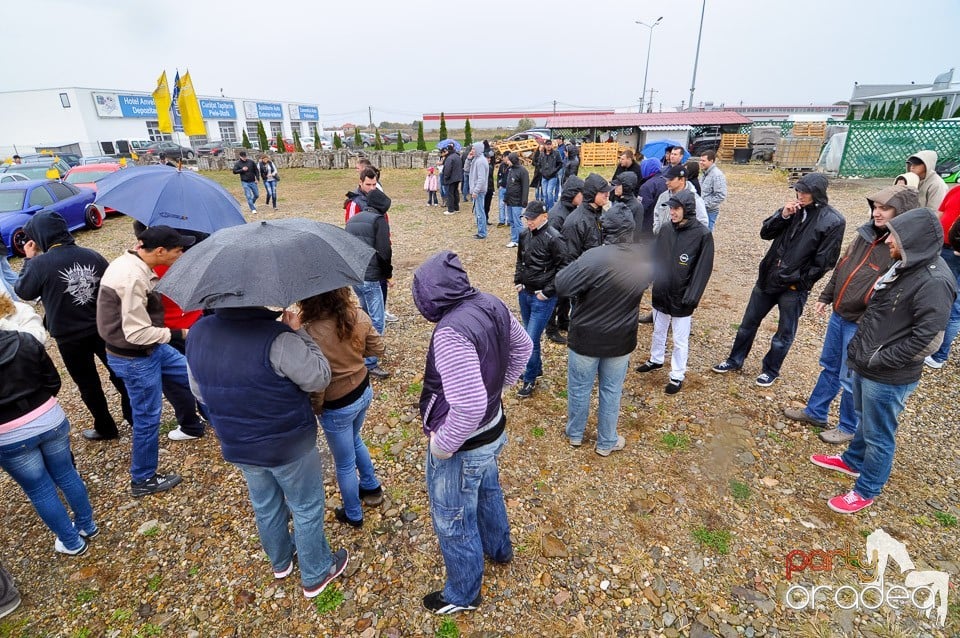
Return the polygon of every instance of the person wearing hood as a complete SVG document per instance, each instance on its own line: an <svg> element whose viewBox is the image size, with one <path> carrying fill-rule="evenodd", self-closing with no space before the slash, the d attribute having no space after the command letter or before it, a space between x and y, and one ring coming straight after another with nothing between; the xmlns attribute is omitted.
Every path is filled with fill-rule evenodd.
<svg viewBox="0 0 960 638"><path fill-rule="evenodd" d="M704 202L709 222L708 227L712 233L719 215L719 206L727 199L727 185L725 175L716 164L716 154L714 150L706 150L699 159L699 165L702 174L701 185L701 196Z"/></svg>
<svg viewBox="0 0 960 638"><path fill-rule="evenodd" d="M652 236L656 204L661 194L667 190L666 182L661 172L662 167L660 161L654 158L646 158L640 163L641 175L641 184L639 194L639 198L644 208L643 223L641 232L648 236Z"/></svg>
<svg viewBox="0 0 960 638"><path fill-rule="evenodd" d="M938 158L937 152L932 150L922 150L909 157L906 161L907 171L914 174L918 177L919 205L937 211L947 193L948 188L942 177L935 171Z"/></svg>
<svg viewBox="0 0 960 638"><path fill-rule="evenodd" d="M455 149L452 143L447 146L447 154L444 160L441 176L441 181L446 190L446 196L447 210L445 214L451 215L459 211L460 197L460 184L464 176L462 159Z"/></svg>
<svg viewBox="0 0 960 638"><path fill-rule="evenodd" d="M916 174L908 171L908 172L898 175L895 179L894 184L906 186L915 190L919 190L920 181Z"/></svg>
<svg viewBox="0 0 960 638"><path fill-rule="evenodd" d="M518 246L519 238L522 228L521 214L528 203L530 179L527 169L522 165L519 155L515 152L510 152L503 160L508 166L506 177L506 183L504 195L504 203L507 208L508 217L511 228L511 240L505 245L509 248L514 248Z"/></svg>
<svg viewBox="0 0 960 638"><path fill-rule="evenodd" d="M563 167L563 160L560 153L555 151L552 140L546 139L543 144L543 149L538 158L538 166L541 177L541 190L545 206L548 210L553 207L557 200L560 183L559 175Z"/></svg>
<svg viewBox="0 0 960 638"><path fill-rule="evenodd" d="M955 277L958 288L960 290L960 253L956 252L960 243L957 243L958 234L957 221L960 217L960 188L953 188L942 201L939 208L939 215L945 241L941 255ZM925 363L929 368L938 369L943 367L949 356L953 342L960 331L960 300L953 305L943 342L937 351L925 359Z"/></svg>
<svg viewBox="0 0 960 638"><path fill-rule="evenodd" d="M62 383L56 368L40 341L31 334L3 325L0 329L0 465L20 486L45 524L56 535L54 551L76 557L87 551L87 539L99 534L86 487L74 466L69 437L70 424L57 398ZM12 298L0 294L0 317L5 318L17 312ZM59 488L74 514L73 521L58 494ZM5 495L5 501L12 499L12 495Z"/></svg>
<svg viewBox="0 0 960 638"><path fill-rule="evenodd" d="M564 160L563 170L564 180L577 175L580 167L580 153L579 149L574 142L565 145L566 153L565 151L566 156Z"/></svg>
<svg viewBox="0 0 960 638"><path fill-rule="evenodd" d="M208 406L210 421L217 435L223 459L239 469L247 485L261 546L270 561L274 579L281 580L292 574L295 559L299 565L302 590L305 598L314 598L345 569L349 557L346 548L332 553L324 528L325 499L322 460L317 444L318 425L309 394L327 389L332 377L328 360L293 311L276 311L261 307L218 308L195 324L187 341L190 386L197 399ZM292 517L293 533L288 529Z"/></svg>
<svg viewBox="0 0 960 638"><path fill-rule="evenodd" d="M600 246L603 242L600 219L601 214L609 201L609 193L614 189L606 180L596 173L591 173L584 181L581 204L568 215L561 230L567 245L567 253L570 260L576 259L590 249Z"/></svg>
<svg viewBox="0 0 960 638"><path fill-rule="evenodd" d="M374 189L368 193L364 210L350 219L346 225L345 230L376 250L365 272L363 283L353 287L362 308L369 316L377 332L382 336L385 330L385 315L381 280L390 280L393 274L390 230L387 214L391 205L391 199L381 191ZM371 376L381 380L389 377L391 373L379 366L379 357L371 355L365 358L366 366Z"/></svg>
<svg viewBox="0 0 960 638"><path fill-rule="evenodd" d="M569 213L576 209L582 202L584 181L576 175L571 175L565 179L560 199L548 213L549 224L562 234L562 230ZM569 326L570 302L567 297L559 297L555 308L546 327L546 335L549 340L560 345L566 345L567 340L559 331L567 331Z"/></svg>
<svg viewBox="0 0 960 638"><path fill-rule="evenodd" d="M414 273L412 291L414 303L426 320L436 324L428 348L419 405L424 434L429 437L425 466L430 512L446 571L444 588L423 597L424 608L440 615L476 609L480 603L485 556L498 564L510 563L513 556L507 512L499 480L498 459L506 443L506 420L501 397L503 389L516 383L532 352L531 339L501 299L473 288L457 255L449 251L442 251L428 258Z"/></svg>
<svg viewBox="0 0 960 638"><path fill-rule="evenodd" d="M695 196L696 217L704 226L709 228L709 219L707 215L705 204L692 185L687 179L687 169L682 163L668 168L661 173L666 185L666 191L660 194L654 207L653 231L654 235L658 234L661 227L670 223L670 210L667 202L673 195L685 189Z"/></svg>
<svg viewBox="0 0 960 638"><path fill-rule="evenodd" d="M611 201L622 203L630 210L635 222L634 237L634 243L641 243L644 237L642 228L644 211L642 203L636 196L639 182L635 172L627 170L622 172L610 182L614 189L611 196Z"/></svg>
<svg viewBox="0 0 960 638"><path fill-rule="evenodd" d="M853 398L852 375L847 365L847 348L857 330L857 324L866 309L876 282L893 262L885 241L889 233L888 224L897 215L917 207L917 192L913 189L897 185L888 187L866 198L871 210L870 220L859 228L820 294L816 306L817 315L823 316L831 305L833 310L830 316L819 362L823 368L804 409L786 408L783 413L789 419L810 424L823 429L819 436L822 441L833 444L845 443L853 439L859 420ZM837 427L828 430L827 421L831 403L842 389Z"/></svg>
<svg viewBox="0 0 960 638"><path fill-rule="evenodd" d="M573 305L568 341L567 420L565 434L573 447L582 446L590 405L590 399L595 380L598 384L599 404L597 416L597 440L595 450L601 457L625 448L626 440L616 432L623 385L631 353L637 346L638 304L650 278L650 270L640 247L633 243L634 222L632 212L623 204L614 204L600 218L603 229L603 245L586 251L558 273L555 282L557 294L571 298ZM600 175L590 175L587 184L594 177L607 184Z"/></svg>
<svg viewBox="0 0 960 638"><path fill-rule="evenodd" d="M796 199L789 201L763 222L760 232L761 240L773 240L759 267L758 277L745 310L730 353L727 359L711 368L716 374L740 370L752 347L755 336L763 319L776 305L779 313L778 327L764 360L762 372L756 379L757 386L768 387L779 377L782 364L793 342L803 307L814 284L836 264L845 228L845 218L828 203L826 177L817 172L803 176L794 186Z"/></svg>
<svg viewBox="0 0 960 638"><path fill-rule="evenodd" d="M817 454L810 457L812 464L856 478L853 490L828 500L828 507L841 514L853 514L871 505L887 483L892 469L896 445L895 438L899 416L921 377L924 357L934 351L940 344L956 294L955 278L939 255L943 240L942 229L935 212L926 207L905 212L888 221L886 242L893 264L874 284L872 296L859 322L859 327L848 348L848 365L853 373L853 398L861 419L855 435L842 455Z"/></svg>
<svg viewBox="0 0 960 638"><path fill-rule="evenodd" d="M469 170L469 192L472 197L477 231L474 237L478 239L485 239L487 235L487 215L484 206L490 168L487 159L483 153L483 142L473 143L470 153L471 160Z"/></svg>
<svg viewBox="0 0 960 638"><path fill-rule="evenodd" d="M81 431L84 439L94 441L118 439L119 434L117 424L110 411L96 364L97 358L107 367L110 381L120 395L123 418L129 423L133 422L130 400L123 382L108 365L105 343L97 332L97 300L101 280L108 266L106 259L94 250L78 246L68 230L66 222L58 212L44 210L35 214L23 228L28 240L24 246L26 257L16 289L22 298L31 299L41 298L48 328L57 345L67 371L77 387L82 401L93 418L93 428Z"/></svg>
<svg viewBox="0 0 960 638"><path fill-rule="evenodd" d="M618 178L623 173L628 171L632 173L636 176L638 188L643 181L642 171L640 165L635 158L634 152L629 149L625 149L619 156L616 168L611 180Z"/></svg>
<svg viewBox="0 0 960 638"><path fill-rule="evenodd" d="M652 301L653 307L653 330L650 359L636 368L637 372L645 373L664 367L668 327L673 333L673 348L669 381L665 388L666 394L676 394L682 387L687 367L689 339L692 315L699 303L713 270L714 246L712 233L696 219L695 197L689 191L681 190L669 199L671 224L661 230L656 239L653 255L654 272Z"/></svg>

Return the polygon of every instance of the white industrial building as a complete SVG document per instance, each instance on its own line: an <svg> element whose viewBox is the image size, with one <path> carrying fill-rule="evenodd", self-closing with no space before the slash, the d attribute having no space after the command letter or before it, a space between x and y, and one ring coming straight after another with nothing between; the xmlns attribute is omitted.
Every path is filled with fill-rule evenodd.
<svg viewBox="0 0 960 638"><path fill-rule="evenodd" d="M257 140L257 122L262 121L267 135L275 140L278 133L289 139L295 130L303 140L312 140L315 130L322 129L317 105L242 98L197 96L207 131L207 136L189 138L177 130L172 134L160 134L155 103L150 93L112 89L68 87L61 88L0 92L0 157L50 150L56 152L72 152L84 155L110 155L123 152L124 141L171 139L186 147L210 140L239 141L245 128L251 140Z"/></svg>

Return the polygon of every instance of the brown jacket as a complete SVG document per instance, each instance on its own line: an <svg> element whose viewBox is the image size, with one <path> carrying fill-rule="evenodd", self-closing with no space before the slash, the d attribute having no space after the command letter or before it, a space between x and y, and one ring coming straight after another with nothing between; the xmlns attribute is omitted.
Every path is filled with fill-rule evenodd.
<svg viewBox="0 0 960 638"><path fill-rule="evenodd" d="M351 340L341 341L337 334L335 317L324 317L303 326L318 345L328 360L331 371L331 381L324 391L310 393L315 412L319 413L325 401L332 401L343 397L358 387L367 378L367 370L364 363L364 356L382 356L385 349L383 339L374 328L368 314L356 307L357 319L356 330L364 336L363 350L357 350Z"/></svg>
<svg viewBox="0 0 960 638"><path fill-rule="evenodd" d="M131 357L148 356L156 345L171 342L171 330L163 326L164 311L160 295L152 290L160 279L135 251L127 251L112 262L106 270L100 283L97 305L97 326L100 337L106 342L106 350L116 355Z"/></svg>

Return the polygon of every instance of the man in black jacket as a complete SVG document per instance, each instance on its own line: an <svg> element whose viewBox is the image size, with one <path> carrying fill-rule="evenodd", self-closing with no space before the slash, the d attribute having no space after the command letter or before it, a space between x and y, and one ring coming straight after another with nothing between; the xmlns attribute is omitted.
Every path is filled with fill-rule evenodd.
<svg viewBox="0 0 960 638"><path fill-rule="evenodd" d="M510 167L506 154L501 155L497 164L496 179L496 183L498 195L499 212L497 228L507 225L509 217L504 198L506 193L507 177Z"/></svg>
<svg viewBox="0 0 960 638"><path fill-rule="evenodd" d="M639 182L635 173L631 171L624 171L609 183L614 187L610 201L622 203L630 209L635 221L634 243L641 243L644 237L643 229L644 209L642 203L636 196Z"/></svg>
<svg viewBox="0 0 960 638"><path fill-rule="evenodd" d="M509 248L517 247L520 235L523 229L521 219L522 212L528 203L530 183L528 170L523 166L517 153L512 151L503 160L509 166L506 178L504 200L511 226L511 240L505 246Z"/></svg>
<svg viewBox="0 0 960 638"><path fill-rule="evenodd" d="M853 439L842 456L812 455L812 463L856 478L853 490L828 500L828 506L837 513L852 514L870 506L886 484L892 469L898 420L907 399L917 386L921 376L924 358L937 349L941 343L956 294L956 281L945 261L939 255L943 242L943 231L936 215L931 209L921 208L898 215L888 222L889 235L885 241L895 262L874 286L873 293L848 349L848 365L853 374L853 396L861 421Z"/></svg>
<svg viewBox="0 0 960 638"><path fill-rule="evenodd" d="M256 162L248 158L246 150L239 151L239 158L235 164L232 172L239 175L246 199L251 213L256 213L255 204L259 196L258 182L259 176L259 171Z"/></svg>
<svg viewBox="0 0 960 638"><path fill-rule="evenodd" d="M568 215L563 225L562 233L567 243L567 251L569 259L574 260L590 249L601 245L602 239L600 216L609 199L609 193L614 189L605 179L595 173L591 173L584 181L582 192L582 203Z"/></svg>
<svg viewBox="0 0 960 638"><path fill-rule="evenodd" d="M541 178L541 192L542 190L545 205L548 211L554 205L557 199L559 188L559 175L563 167L563 161L560 154L554 150L552 140L545 140L543 147L543 151L539 155L538 162Z"/></svg>
<svg viewBox="0 0 960 638"><path fill-rule="evenodd" d="M533 351L521 378L522 386L518 392L518 398L526 398L532 395L536 384L536 379L543 374L541 355L540 340L546 324L553 314L557 299L554 283L555 275L565 263L565 243L559 232L549 224L547 210L542 202L534 201L529 203L524 213L526 228L521 235L517 255L514 281L524 326L533 343Z"/></svg>
<svg viewBox="0 0 960 638"><path fill-rule="evenodd" d="M555 280L556 294L571 297L574 302L568 341L568 381L567 385L568 415L566 434L572 447L582 445L594 382L598 378L599 392L596 453L604 457L625 447L625 439L616 433L623 384L631 352L636 348L639 299L649 280L649 268L632 239L634 227L632 214L624 205L616 204L603 213L604 245L587 251L575 261L561 270Z"/></svg>
<svg viewBox="0 0 960 638"><path fill-rule="evenodd" d="M463 180L463 165L461 157L455 150L454 146L451 144L447 146L448 152L443 164L441 179L447 190L446 203L447 201L447 210L445 214L451 215L459 211L460 195L459 190L460 184Z"/></svg>
<svg viewBox="0 0 960 638"><path fill-rule="evenodd" d="M628 171L634 174L637 179L637 189L643 181L641 173L640 164L637 162L633 151L629 149L625 149L619 157L618 163L614 173L612 179L618 178L622 174Z"/></svg>
<svg viewBox="0 0 960 638"><path fill-rule="evenodd" d="M107 403L95 361L98 357L108 371L110 380L120 395L123 416L129 424L133 422L131 407L124 383L107 365L105 345L97 330L96 318L99 284L109 263L100 254L90 249L77 246L62 215L52 211L39 211L23 228L29 240L24 245L26 256L15 290L22 299L42 299L45 312L45 323L57 344L66 368L77 387L83 402L93 417L95 428L82 430L82 437L92 441L118 439L118 429Z"/></svg>
<svg viewBox="0 0 960 638"><path fill-rule="evenodd" d="M383 336L385 328L384 303L380 280L388 280L392 278L392 248L390 240L390 229L386 216L391 204L390 198L380 190L374 188L366 196L366 206L364 210L350 218L345 228L348 232L376 250L366 270L363 283L353 287L362 308L370 317L374 328ZM379 360L376 356L365 357L365 363L371 376L381 379L389 377L391 373L379 366Z"/></svg>
<svg viewBox="0 0 960 638"><path fill-rule="evenodd" d="M740 370L751 348L761 322L775 305L779 311L778 329L771 341L771 346L763 360L763 370L755 382L762 387L769 387L778 378L782 364L793 342L801 313L812 286L837 263L845 226L845 218L827 203L827 178L817 172L803 176L794 186L796 197L764 221L760 233L761 239L773 241L759 267L759 275L737 332L732 349L727 359L711 368L716 374Z"/></svg>
<svg viewBox="0 0 960 638"><path fill-rule="evenodd" d="M559 201L548 212L549 224L562 234L562 230L569 213L576 209L582 202L584 181L576 175L570 175L564 182ZM546 335L549 340L564 346L568 341L559 331L567 331L569 326L570 302L567 297L559 297L554 312L549 321L546 328Z"/></svg>

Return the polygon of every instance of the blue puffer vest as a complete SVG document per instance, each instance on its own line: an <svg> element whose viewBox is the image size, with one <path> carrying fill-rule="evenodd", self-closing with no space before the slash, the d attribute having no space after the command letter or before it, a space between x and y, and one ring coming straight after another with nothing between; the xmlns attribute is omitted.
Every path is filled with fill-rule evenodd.
<svg viewBox="0 0 960 638"><path fill-rule="evenodd" d="M510 313L504 303L497 298L486 293L476 293L471 297L449 309L437 323L435 332L445 328L451 328L471 342L478 353L482 377L487 396L487 407L481 424L485 424L494 418L500 409L503 383L509 361ZM432 338L428 351L420 403L420 410L424 420L423 427L425 434L434 431L444 422L450 407L445 398L441 379L436 367L434 342Z"/></svg>
<svg viewBox="0 0 960 638"><path fill-rule="evenodd" d="M218 309L216 314L203 318L191 328L186 348L189 367L208 409L211 423L219 439L224 459L230 462L267 467L280 466L294 461L316 445L317 421L312 411L309 396L290 380L277 374L270 364L270 349L275 339L291 328L275 320L278 313L264 309Z"/></svg>

